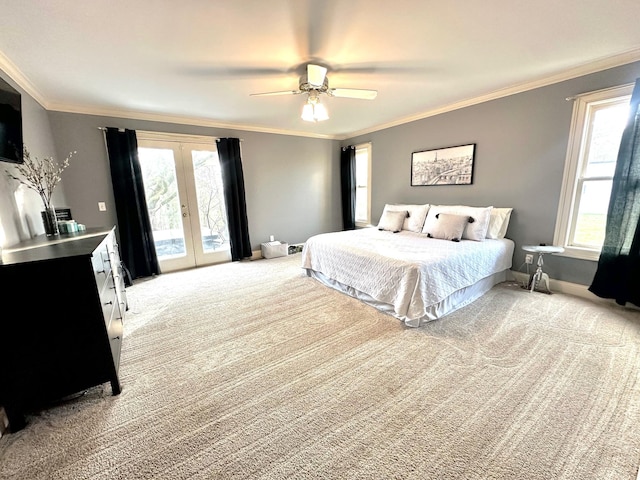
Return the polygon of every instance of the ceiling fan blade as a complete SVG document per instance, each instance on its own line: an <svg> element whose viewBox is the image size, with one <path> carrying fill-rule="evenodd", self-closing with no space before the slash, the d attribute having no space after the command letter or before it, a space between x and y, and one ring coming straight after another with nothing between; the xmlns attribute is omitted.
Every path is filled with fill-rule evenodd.
<svg viewBox="0 0 640 480"><path fill-rule="evenodd" d="M307 64L307 80L310 85L316 87L322 87L327 72L327 68L317 65L311 64Z"/></svg>
<svg viewBox="0 0 640 480"><path fill-rule="evenodd" d="M298 94L303 93L299 90L289 90L287 91L278 91L274 92L258 93L250 94L250 96L274 96L281 95Z"/></svg>
<svg viewBox="0 0 640 480"><path fill-rule="evenodd" d="M246 67L240 66L219 66L208 64L204 65L200 64L192 65L193 64L180 67L180 73L184 72L190 75L197 76L203 76L208 78L217 77L232 77L247 78L273 76L283 76L290 73L287 68L280 68Z"/></svg>
<svg viewBox="0 0 640 480"><path fill-rule="evenodd" d="M329 88L327 92L330 96L346 98L365 99L369 99L371 100L376 98L377 94L377 90L361 89L335 88Z"/></svg>

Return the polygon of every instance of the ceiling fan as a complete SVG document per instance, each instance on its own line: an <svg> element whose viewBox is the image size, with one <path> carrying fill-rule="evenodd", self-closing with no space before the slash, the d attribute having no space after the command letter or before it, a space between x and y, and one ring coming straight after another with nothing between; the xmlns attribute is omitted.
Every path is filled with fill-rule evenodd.
<svg viewBox="0 0 640 480"><path fill-rule="evenodd" d="M333 97L364 99L375 99L378 91L367 89L330 88L327 75L327 68L319 65L312 64L308 64L306 73L300 77L298 90L291 90L251 94L251 96L272 96L293 94L293 95L306 93L308 97L307 101L303 108L302 119L308 121L319 121L329 119L326 109L319 101L320 94L326 94Z"/></svg>

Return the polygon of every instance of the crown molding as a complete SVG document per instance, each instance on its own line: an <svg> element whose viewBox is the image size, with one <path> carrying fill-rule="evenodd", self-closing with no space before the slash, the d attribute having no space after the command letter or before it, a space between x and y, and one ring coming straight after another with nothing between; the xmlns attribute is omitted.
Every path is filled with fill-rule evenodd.
<svg viewBox="0 0 640 480"><path fill-rule="evenodd" d="M49 102L40 92L29 79L4 53L0 51L0 69L23 90L47 111L52 111L121 118L188 125L263 133L324 139L337 140L337 136L262 127L249 125L224 123L202 118L150 113L123 109L107 109L96 107L87 107Z"/></svg>
<svg viewBox="0 0 640 480"><path fill-rule="evenodd" d="M47 110L56 112L81 114L158 122L195 126L245 131L293 136L311 137L314 138L336 140L337 136L270 128L252 125L248 125L218 122L213 120L204 118L162 114L120 109L108 109L96 107L88 107L54 103L56 104L48 104Z"/></svg>
<svg viewBox="0 0 640 480"><path fill-rule="evenodd" d="M0 51L0 69L5 73L22 89L44 108L47 109L47 102L43 95L39 91L28 78L27 76L23 74L13 62Z"/></svg>
<svg viewBox="0 0 640 480"><path fill-rule="evenodd" d="M0 68L21 88L48 111L52 111L121 118L236 130L292 136L297 136L341 141L449 112L542 87L635 62L640 60L640 47L612 56L603 58L550 76L500 89L480 96L441 106L422 113L405 117L369 128L345 134L331 135L270 128L250 125L223 123L203 118L161 114L121 109L110 109L72 105L49 102L45 98L25 75L0 50Z"/></svg>
<svg viewBox="0 0 640 480"><path fill-rule="evenodd" d="M451 104L441 106L423 113L410 116L363 130L353 132L346 136L342 136L339 140L346 140L352 138L408 123L430 117L501 98L547 86L605 70L632 63L640 60L640 47L614 56L604 58L546 77L532 81L518 84L483 95Z"/></svg>

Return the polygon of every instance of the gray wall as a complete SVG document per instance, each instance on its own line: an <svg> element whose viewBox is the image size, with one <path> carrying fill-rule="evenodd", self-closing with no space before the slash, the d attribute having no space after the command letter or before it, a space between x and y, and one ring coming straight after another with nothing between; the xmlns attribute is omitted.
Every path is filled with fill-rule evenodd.
<svg viewBox="0 0 640 480"><path fill-rule="evenodd" d="M22 93L24 142L33 154L39 157L52 156L58 160L64 159L72 150L76 152L55 191L52 201L56 207L71 207L74 218L90 227L112 226L117 224L109 167L103 133L97 128L108 126L162 132L241 138L250 237L253 250L259 250L261 242L268 241L270 235L290 243L302 243L313 234L340 229L342 224L340 205L339 174L339 145L337 141L302 137L124 119L46 111L0 70L0 76ZM42 204L37 193L20 186L4 174L4 170L15 170L14 164L0 162L0 246L7 247L44 232L40 215ZM97 205L100 200L107 203L107 212L100 212ZM24 203L19 205L17 200L22 190Z"/></svg>
<svg viewBox="0 0 640 480"><path fill-rule="evenodd" d="M98 127L113 127L162 132L240 138L251 244L254 250L260 250L260 243L268 241L270 235L290 243L302 243L313 234L340 229L342 223L340 206L339 173L339 142L330 140L183 125L55 112L50 112L49 116L58 154L66 157L70 151L78 151L64 175L67 204L76 220L90 227L117 224L108 160L103 133ZM107 212L99 212L98 201L106 201Z"/></svg>
<svg viewBox="0 0 640 480"><path fill-rule="evenodd" d="M372 221L377 222L385 202L485 205L515 208L507 235L517 243L513 269L521 269L524 257L521 246L527 244L552 243L573 105L564 98L577 94L633 82L640 76L640 62L624 66L353 138L343 142L319 139L55 112L45 112L29 95L23 95L25 142L35 153L63 158L72 150L78 151L54 196L55 205L70 207L78 221L89 226L116 225L109 169L103 135L98 127L110 126L162 132L241 137L250 231L253 250L272 235L291 243L303 242L312 234L341 229L339 178L339 145L372 141ZM410 187L411 152L467 143L477 143L473 185L466 186ZM0 223L4 232L3 246L7 246L42 230L39 214L41 207L38 196L31 197L23 212L15 205L14 186L3 174L0 183ZM597 262L548 255L545 268L552 278L586 285L591 283ZM98 201L107 202L108 212L98 212Z"/></svg>
<svg viewBox="0 0 640 480"><path fill-rule="evenodd" d="M372 222L377 223L385 203L463 204L477 206L514 207L507 236L516 242L513 270L523 269L524 255L522 245L543 243L552 244L561 189L573 106L566 98L587 92L634 82L640 75L640 62L624 66L435 116L347 140L342 145L372 142ZM411 152L476 142L476 152L473 184L468 186L410 186ZM590 285L598 262L548 255L545 259L545 269L552 278L585 285Z"/></svg>
<svg viewBox="0 0 640 480"><path fill-rule="evenodd" d="M37 193L8 178L4 171L9 171L15 174L15 167L13 163L0 162L0 246L8 246L35 235L45 233L40 213L43 208L42 201ZM23 140L32 155L39 158L56 156L55 146L46 110L12 81L7 75L0 71L0 76L22 94ZM60 203L65 203L64 187L61 183L54 192L52 199L54 206Z"/></svg>

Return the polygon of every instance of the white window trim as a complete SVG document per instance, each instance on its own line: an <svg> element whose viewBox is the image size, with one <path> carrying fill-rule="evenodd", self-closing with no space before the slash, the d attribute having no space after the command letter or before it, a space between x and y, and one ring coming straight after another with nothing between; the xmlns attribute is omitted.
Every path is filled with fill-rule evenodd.
<svg viewBox="0 0 640 480"><path fill-rule="evenodd" d="M206 136L186 134L167 133L151 131L136 131L136 137L140 140L159 141L183 143L189 143L208 144L216 146L216 138L211 136Z"/></svg>
<svg viewBox="0 0 640 480"><path fill-rule="evenodd" d="M581 156L586 147L585 123L588 105L592 103L608 101L631 95L633 90L633 84L605 89L576 96L574 105L564 170L562 187L560 197L554 235L554 245L563 246L565 249L563 253L557 255L587 260L598 261L600 254L600 249L585 248L568 245L571 232L572 220L575 208L576 191L578 184L578 170L581 166Z"/></svg>
<svg viewBox="0 0 640 480"><path fill-rule="evenodd" d="M368 173L367 184L367 217L366 221L356 221L355 223L356 227L366 227L371 226L371 190L372 168L372 147L371 142L355 145L356 153L358 149L367 149L368 166L367 173ZM356 187L357 190L357 184Z"/></svg>

